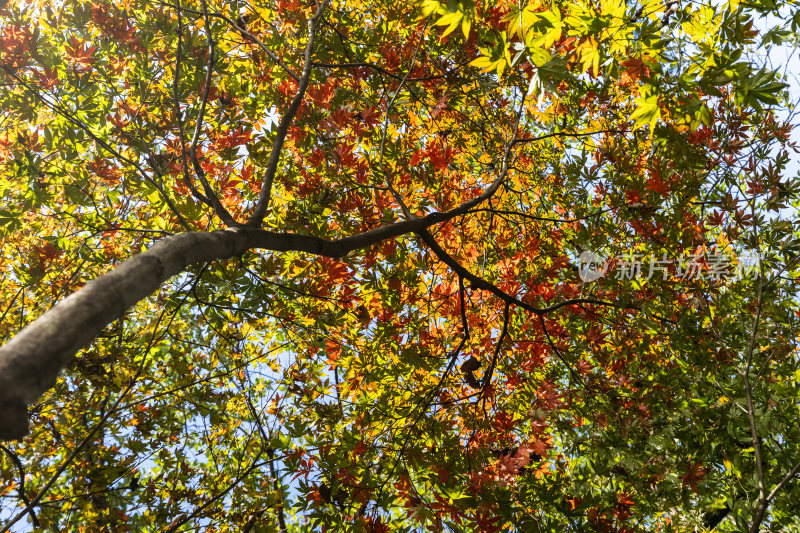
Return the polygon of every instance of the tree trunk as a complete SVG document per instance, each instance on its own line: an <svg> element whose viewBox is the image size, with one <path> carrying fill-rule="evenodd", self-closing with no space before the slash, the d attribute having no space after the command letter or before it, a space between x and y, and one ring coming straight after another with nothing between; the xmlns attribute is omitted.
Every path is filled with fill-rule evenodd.
<svg viewBox="0 0 800 533"><path fill-rule="evenodd" d="M0 349L0 440L21 439L28 431L27 405L33 402L54 384L59 373L70 361L77 351L89 343L109 324L142 299L156 291L165 281L186 269L189 265L237 256L250 249L266 249L276 251L298 251L331 257L342 257L351 251L408 233L418 232L438 222L451 218L460 211L454 210L446 216L435 214L421 219L392 223L352 236L333 241L311 236L272 232L257 228L244 226L211 232L190 232L173 235L160 240L148 250L125 261L116 268L93 281L60 302L23 329Z"/></svg>
<svg viewBox="0 0 800 533"><path fill-rule="evenodd" d="M189 265L233 257L251 248L306 251L326 255L337 255L337 243L299 235L282 235L252 228L238 228L221 231L180 233L163 239L146 251L129 259L113 270L94 280L53 307L26 327L0 349L0 440L20 439L27 431L27 406L53 385L59 373L70 361L76 352L89 343L109 324L142 299L151 294L168 279L186 269Z"/></svg>

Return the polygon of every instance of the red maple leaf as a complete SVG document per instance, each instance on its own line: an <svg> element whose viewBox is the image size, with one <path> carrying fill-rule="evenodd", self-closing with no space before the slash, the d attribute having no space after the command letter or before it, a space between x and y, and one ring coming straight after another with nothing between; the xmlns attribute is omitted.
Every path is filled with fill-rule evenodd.
<svg viewBox="0 0 800 533"><path fill-rule="evenodd" d="M373 106L366 108L359 113L358 112L359 117L363 122L365 126L372 127L380 123L381 119L381 112L376 106Z"/></svg>
<svg viewBox="0 0 800 533"><path fill-rule="evenodd" d="M679 477L683 480L682 486L686 487L687 483L694 492L698 492L697 487L697 483L701 481L709 469L702 467L702 463L698 461L694 462L690 461L688 465L688 469L686 474Z"/></svg>
<svg viewBox="0 0 800 533"><path fill-rule="evenodd" d="M720 226L724 222L725 216L723 212L715 210L707 217L706 222L709 226L715 227Z"/></svg>
<svg viewBox="0 0 800 533"><path fill-rule="evenodd" d="M614 515L620 520L625 520L631 516L630 508L634 506L635 502L624 491L616 494L616 501L614 505Z"/></svg>
<svg viewBox="0 0 800 533"><path fill-rule="evenodd" d="M649 69L641 58L630 58L622 62L622 64L626 69L624 73L626 75L632 80L638 80L643 77L649 77Z"/></svg>
<svg viewBox="0 0 800 533"><path fill-rule="evenodd" d="M517 421L514 419L514 415L509 413L505 411L500 411L495 415L495 419L493 423L494 427L501 431L509 431L513 430L516 425Z"/></svg>
<svg viewBox="0 0 800 533"><path fill-rule="evenodd" d="M87 67L95 61L92 57L93 52L98 48L94 47L85 48L85 42L79 42L77 38L73 37L70 45L66 45L65 48L66 53L71 58L72 62L83 68Z"/></svg>
<svg viewBox="0 0 800 533"><path fill-rule="evenodd" d="M439 100L433 109L431 114L434 118L438 116L447 106L448 98L448 94L446 93L441 96Z"/></svg>

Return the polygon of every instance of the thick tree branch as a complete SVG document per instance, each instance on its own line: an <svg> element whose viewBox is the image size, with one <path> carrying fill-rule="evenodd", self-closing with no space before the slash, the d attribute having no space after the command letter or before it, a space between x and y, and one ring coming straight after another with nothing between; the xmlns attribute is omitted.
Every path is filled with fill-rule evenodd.
<svg viewBox="0 0 800 533"><path fill-rule="evenodd" d="M213 232L187 232L164 238L144 253L133 257L57 304L25 328L0 349L0 439L19 439L27 432L27 406L53 385L58 375L77 351L92 340L110 323L139 301L155 291L163 282L194 264L232 257L254 248L282 251L298 251L333 257L341 257L354 250L421 229L435 221L417 220L387 225L360 234L334 241L301 235L275 233L253 228L237 228Z"/></svg>
<svg viewBox="0 0 800 533"><path fill-rule="evenodd" d="M239 227L213 232L189 232L173 235L160 240L147 251L133 257L57 304L30 324L0 349L0 440L20 439L27 431L27 406L53 385L61 369L65 367L77 351L90 342L110 323L118 318L128 309L153 292L164 282L193 264L234 257L252 249L303 252L337 258L386 240L413 233L419 234L441 259L476 288L488 290L507 302L538 314L547 313L568 305L589 304L618 306L617 304L590 299L575 299L541 308L523 302L463 268L438 245L427 230L430 226L448 221L475 206L489 194L485 193L452 210L385 225L359 234L332 241L312 236L273 232L251 227Z"/></svg>

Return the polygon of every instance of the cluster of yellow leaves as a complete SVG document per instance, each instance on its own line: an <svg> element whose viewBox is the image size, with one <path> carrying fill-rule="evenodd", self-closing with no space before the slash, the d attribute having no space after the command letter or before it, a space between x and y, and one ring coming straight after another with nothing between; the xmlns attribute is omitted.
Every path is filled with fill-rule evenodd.
<svg viewBox="0 0 800 533"><path fill-rule="evenodd" d="M456 3L450 2L443 4L435 0L423 0L421 7L423 16L428 17L432 15L439 15L434 25L441 26L447 26L441 37L444 37L448 35L460 27L465 39L468 38L471 30L474 13L472 6L465 2L460 2Z"/></svg>

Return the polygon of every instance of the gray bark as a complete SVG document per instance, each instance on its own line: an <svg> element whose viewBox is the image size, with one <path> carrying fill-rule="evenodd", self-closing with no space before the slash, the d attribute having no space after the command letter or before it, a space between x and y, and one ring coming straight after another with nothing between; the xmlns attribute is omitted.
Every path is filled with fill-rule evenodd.
<svg viewBox="0 0 800 533"><path fill-rule="evenodd" d="M23 329L0 349L0 440L21 439L28 431L27 406L36 400L55 383L59 373L71 360L77 351L88 344L109 324L142 299L156 291L165 281L186 269L189 265L237 256L250 249L266 249L276 251L299 251L339 258L353 250L366 247L383 240L419 230L433 224L440 216L386 225L354 236L333 241L302 235L275 233L251 227L241 227L212 232L187 232L164 238L146 251L127 260L111 271L89 283L57 304Z"/></svg>

